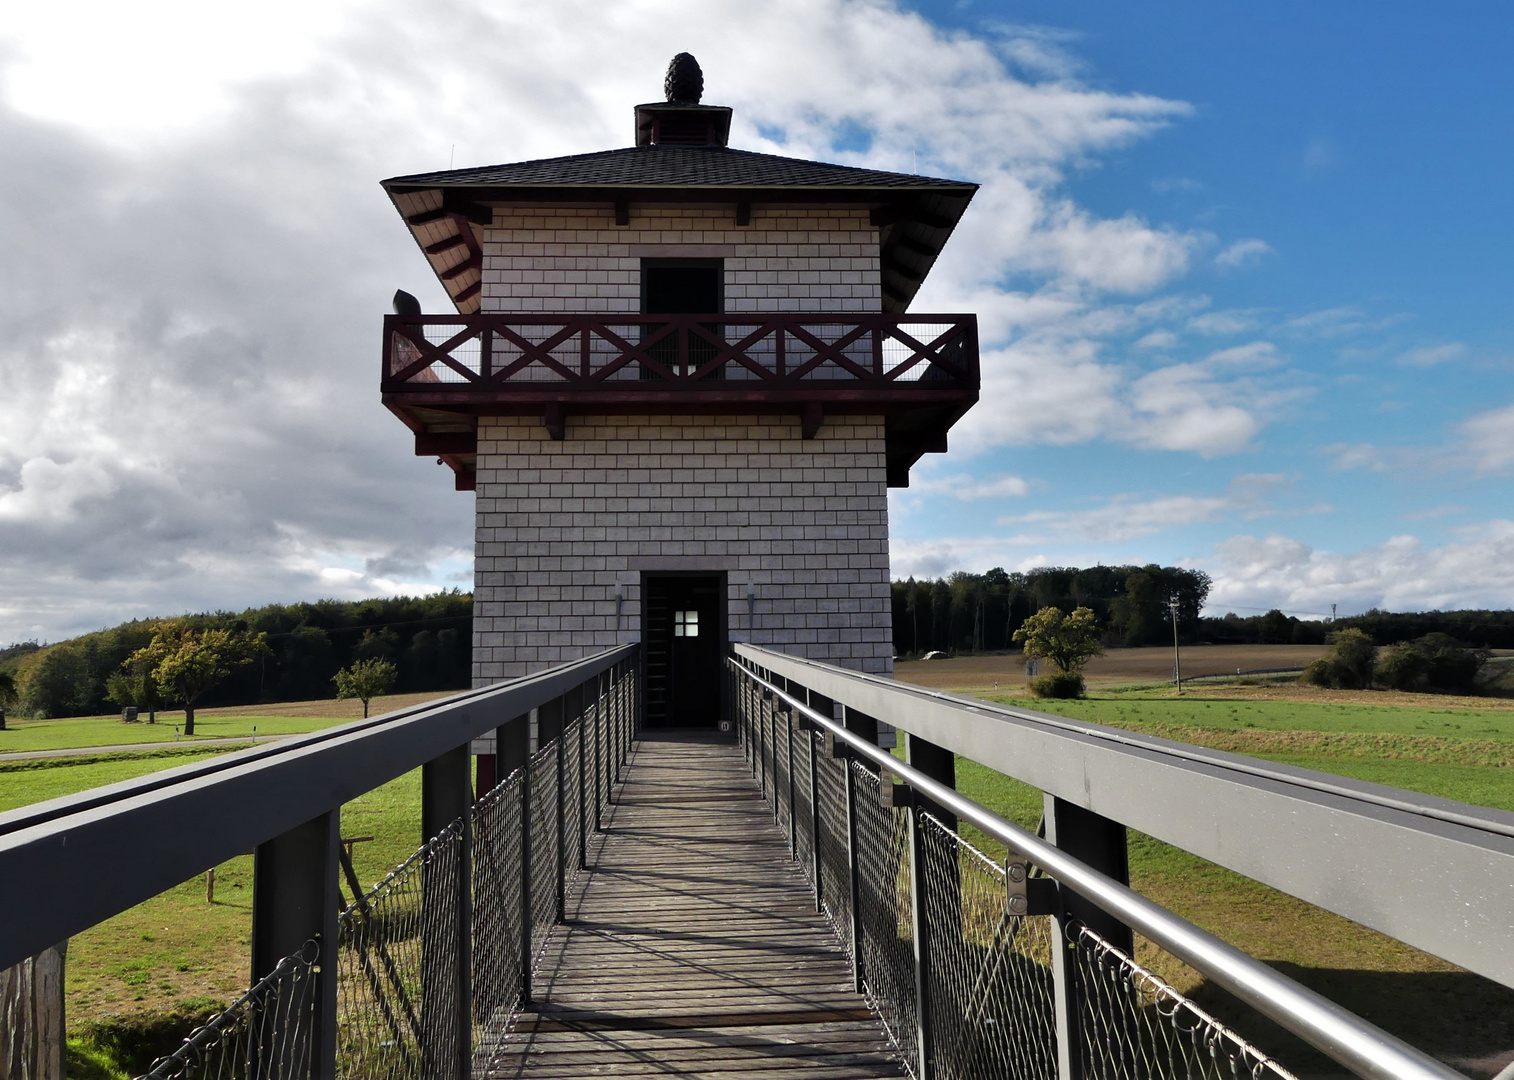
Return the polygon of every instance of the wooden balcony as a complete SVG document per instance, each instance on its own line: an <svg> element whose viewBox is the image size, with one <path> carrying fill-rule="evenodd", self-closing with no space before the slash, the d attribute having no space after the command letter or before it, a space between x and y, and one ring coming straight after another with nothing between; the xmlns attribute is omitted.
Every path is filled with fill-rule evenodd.
<svg viewBox="0 0 1514 1080"><path fill-rule="evenodd" d="M977 319L971 315L816 315L793 313L725 315L513 314L386 317L381 384L383 402L416 433L416 453L441 457L456 471L459 489L471 489L477 417L540 415L554 439L564 437L566 416L577 414L786 414L800 417L804 436L812 439L828 414L866 414L886 417L889 485L907 487L909 467L924 453L945 451L947 431L979 398Z"/></svg>

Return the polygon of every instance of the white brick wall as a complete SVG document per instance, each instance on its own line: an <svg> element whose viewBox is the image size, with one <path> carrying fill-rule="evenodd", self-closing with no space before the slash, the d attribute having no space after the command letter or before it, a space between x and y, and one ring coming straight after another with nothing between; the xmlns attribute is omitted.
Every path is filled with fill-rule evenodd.
<svg viewBox="0 0 1514 1080"><path fill-rule="evenodd" d="M569 417L565 440L553 441L537 418L482 418L479 427L474 625L474 685L523 674L641 637L640 572L684 568L727 573L730 637L888 676L892 671L884 426L879 417L828 417L814 440L802 439L797 417ZM748 585L756 599L748 611Z"/></svg>
<svg viewBox="0 0 1514 1080"><path fill-rule="evenodd" d="M481 304L484 312L638 312L640 308L640 271L642 258L723 258L726 312L881 312L878 232L862 208L832 207L754 206L750 226L737 227L732 207L632 206L629 226L616 226L610 206L575 208L531 207L495 209L493 226L475 229L484 250Z"/></svg>

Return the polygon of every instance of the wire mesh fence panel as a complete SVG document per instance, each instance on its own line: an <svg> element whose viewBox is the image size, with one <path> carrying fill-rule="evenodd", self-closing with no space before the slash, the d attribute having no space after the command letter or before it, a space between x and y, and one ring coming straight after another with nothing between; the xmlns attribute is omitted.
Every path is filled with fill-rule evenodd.
<svg viewBox="0 0 1514 1080"><path fill-rule="evenodd" d="M1055 929L1051 917L1012 914L1005 870L927 812L920 812L922 909L929 947L929 992L933 1053L938 1077L1016 1080L1054 1080L1057 1074L1054 1000L1051 961Z"/></svg>
<svg viewBox="0 0 1514 1080"><path fill-rule="evenodd" d="M531 770L530 810L531 864L531 906L533 925L531 938L535 954L531 959L533 969L546 944L548 933L556 921L558 858L557 835L559 824L557 813L557 763L558 743L554 741L533 755L528 766Z"/></svg>
<svg viewBox="0 0 1514 1080"><path fill-rule="evenodd" d="M430 1077L459 1055L457 958L459 954L458 891L461 886L462 823L458 821L434 837L367 894L356 899L339 919L337 1075L362 1079Z"/></svg>
<svg viewBox="0 0 1514 1080"><path fill-rule="evenodd" d="M519 769L475 804L473 823L473 905L472 974L475 1047L488 1046L507 1028L519 999L522 979L521 934L521 808L520 789L523 773Z"/></svg>
<svg viewBox="0 0 1514 1080"><path fill-rule="evenodd" d="M794 775L795 857L802 871L813 887L817 885L814 879L814 817L810 787L813 747L813 736L806 727L794 731Z"/></svg>
<svg viewBox="0 0 1514 1080"><path fill-rule="evenodd" d="M774 710L774 733L773 744L774 774L774 804L777 824L785 835L789 835L791 812L792 781L790 756L791 714L785 709Z"/></svg>
<svg viewBox="0 0 1514 1080"><path fill-rule="evenodd" d="M299 953L283 958L273 970L225 1010L192 1032L176 1052L156 1060L141 1080L276 1080L308 1073L312 1046L318 942L310 941Z"/></svg>
<svg viewBox="0 0 1514 1080"><path fill-rule="evenodd" d="M865 986L884 1023L907 1063L918 1059L915 971L908 872L908 827L903 811L881 805L879 775L861 762L852 762L856 818L859 955Z"/></svg>
<svg viewBox="0 0 1514 1080"><path fill-rule="evenodd" d="M824 911L850 957L853 953L850 911L850 875L848 863L848 843L846 800L846 760L828 757L823 751L823 738L816 733L817 804L820 815L821 893Z"/></svg>
<svg viewBox="0 0 1514 1080"><path fill-rule="evenodd" d="M1079 1040L1084 1058L1084 1074L1092 1080L1293 1080L1293 1074L1178 992L1175 988L1086 927L1076 926L1069 933L1079 989Z"/></svg>
<svg viewBox="0 0 1514 1080"><path fill-rule="evenodd" d="M580 845L583 839L580 828L580 787L581 783L579 745L580 728L584 721L580 718L575 720L564 729L559 752L563 755L562 780L564 787L562 794L563 818L561 825L563 831L564 879L569 881L577 874L581 860Z"/></svg>

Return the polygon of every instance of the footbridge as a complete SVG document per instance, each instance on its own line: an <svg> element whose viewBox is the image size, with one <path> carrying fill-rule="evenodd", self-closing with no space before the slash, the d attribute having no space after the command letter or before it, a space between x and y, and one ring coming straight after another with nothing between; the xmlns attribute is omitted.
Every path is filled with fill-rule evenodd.
<svg viewBox="0 0 1514 1080"><path fill-rule="evenodd" d="M642 725L642 655L635 644L422 706L250 749L0 815L0 967L12 965L242 851L256 851L250 989L149 1072L154 1078L891 1077L1039 1080L1287 1080L1320 1067L1373 1080L1451 1080L1461 1074L1128 888L1125 833L1128 826L1372 927L1506 985L1514 985L1514 815L911 687L740 643L723 659L707 730L663 730ZM423 769L420 848L373 889L362 887L339 840L342 804L418 766ZM1043 827L1029 832L957 792L954 776L966 759L1043 791ZM499 782L473 791L469 745L493 731ZM1179 962L1216 991L1203 1008L1155 971ZM880 721L904 733L904 757L877 747Z"/></svg>

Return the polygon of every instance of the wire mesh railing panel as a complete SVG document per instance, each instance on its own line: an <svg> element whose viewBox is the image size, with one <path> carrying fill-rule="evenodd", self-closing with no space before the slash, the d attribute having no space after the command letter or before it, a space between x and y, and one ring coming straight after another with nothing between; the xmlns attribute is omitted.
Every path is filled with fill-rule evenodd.
<svg viewBox="0 0 1514 1080"><path fill-rule="evenodd" d="M908 867L908 826L903 812L881 804L879 775L861 762L852 762L855 814L859 953L865 986L889 1032L907 1062L917 1060L917 1015Z"/></svg>
<svg viewBox="0 0 1514 1080"><path fill-rule="evenodd" d="M356 899L339 919L337 1032L339 1077L372 1078L431 1077L446 1062L457 1061L459 1032L459 982L457 974L463 829L458 821L433 838L367 894Z"/></svg>
<svg viewBox="0 0 1514 1080"><path fill-rule="evenodd" d="M929 984L933 1058L940 1078L1003 1078L1007 1080L1055 1080L1057 1073L1052 956L1055 929L1051 917L1012 914L1005 870L925 811L917 815L921 832L921 893L929 951Z"/></svg>
<svg viewBox="0 0 1514 1080"><path fill-rule="evenodd" d="M545 946L550 928L555 924L557 915L558 829L556 776L558 743L554 742L533 755L528 767L531 771L530 811L531 863L531 907L533 926L531 938L536 955L531 958L533 968Z"/></svg>
<svg viewBox="0 0 1514 1080"><path fill-rule="evenodd" d="M791 825L792 772L791 715L787 710L776 710L774 717L773 757L774 761L774 791L777 825L788 836Z"/></svg>
<svg viewBox="0 0 1514 1080"><path fill-rule="evenodd" d="M850 886L846 800L846 760L828 757L820 748L824 740L817 733L817 805L820 813L821 879L820 889L823 909L850 957L855 947L851 939Z"/></svg>
<svg viewBox="0 0 1514 1080"><path fill-rule="evenodd" d="M318 942L310 941L300 952L282 959L272 971L225 1010L192 1032L176 1052L156 1060L141 1080L266 1080L303 1075L308 1071L312 1046Z"/></svg>
<svg viewBox="0 0 1514 1080"><path fill-rule="evenodd" d="M569 880L576 875L581 864L581 845L583 838L580 826L580 810L587 807L587 800L579 799L582 781L579 740L581 727L585 721L581 718L575 720L564 729L560 749L563 756L562 776L564 787L562 828L563 832L564 879Z"/></svg>
<svg viewBox="0 0 1514 1080"><path fill-rule="evenodd" d="M794 814L795 858L812 887L816 887L814 876L814 814L811 802L811 784L814 743L813 736L806 727L794 732Z"/></svg>
<svg viewBox="0 0 1514 1080"><path fill-rule="evenodd" d="M1293 1074L1089 928L1076 925L1069 934L1079 987L1079 1029L1086 1076L1097 1080L1294 1080Z"/></svg>
<svg viewBox="0 0 1514 1080"><path fill-rule="evenodd" d="M521 889L521 787L523 772L518 770L475 803L473 823L473 932L471 956L475 1045L486 1035L505 1030L519 1000L522 980Z"/></svg>

